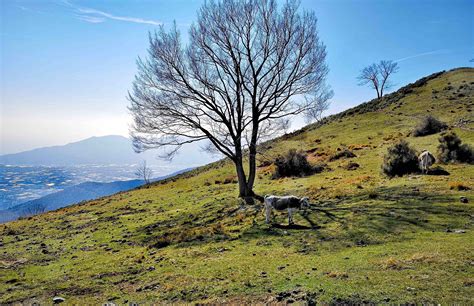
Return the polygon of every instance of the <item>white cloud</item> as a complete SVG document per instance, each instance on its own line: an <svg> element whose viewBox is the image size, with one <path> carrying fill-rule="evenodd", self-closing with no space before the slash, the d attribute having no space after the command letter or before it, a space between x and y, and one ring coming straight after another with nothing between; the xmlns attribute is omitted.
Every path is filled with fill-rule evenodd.
<svg viewBox="0 0 474 306"><path fill-rule="evenodd" d="M84 17L95 21L87 21L90 22L97 23L96 19L97 20L102 17L107 19L122 21L136 23L155 25L160 25L163 23L156 21L139 18L124 16L117 16L109 13L94 9L86 8L77 8L77 11L82 15L80 16L84 18Z"/></svg>
<svg viewBox="0 0 474 306"><path fill-rule="evenodd" d="M446 49L441 49L439 50L435 50L427 52L420 53L412 55L395 60L395 62L400 62L411 59L415 58L420 57L431 55L441 54L448 53L451 51Z"/></svg>
<svg viewBox="0 0 474 306"><path fill-rule="evenodd" d="M76 15L77 18L86 22L91 23L101 23L105 21L105 18L91 16L81 15Z"/></svg>
<svg viewBox="0 0 474 306"><path fill-rule="evenodd" d="M162 22L154 20L139 18L138 17L122 16L115 15L107 12L91 8L84 7L80 7L74 4L67 0L62 1L62 3L71 8L76 12L76 18L77 18L86 22L93 23L100 23L104 22L108 19L109 20L114 20L119 21L136 23L143 24L156 25L154 26L162 25Z"/></svg>

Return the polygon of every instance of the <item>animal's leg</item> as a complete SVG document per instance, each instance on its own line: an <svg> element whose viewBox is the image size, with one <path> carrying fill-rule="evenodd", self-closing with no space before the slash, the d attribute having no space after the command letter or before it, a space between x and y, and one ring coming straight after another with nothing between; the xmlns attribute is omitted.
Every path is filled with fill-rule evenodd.
<svg viewBox="0 0 474 306"><path fill-rule="evenodd" d="M290 208L288 208L288 221L289 225L293 224L292 211L292 209Z"/></svg>
<svg viewBox="0 0 474 306"><path fill-rule="evenodd" d="M267 204L265 204L266 216L266 223L268 224L270 221L271 210L271 206Z"/></svg>

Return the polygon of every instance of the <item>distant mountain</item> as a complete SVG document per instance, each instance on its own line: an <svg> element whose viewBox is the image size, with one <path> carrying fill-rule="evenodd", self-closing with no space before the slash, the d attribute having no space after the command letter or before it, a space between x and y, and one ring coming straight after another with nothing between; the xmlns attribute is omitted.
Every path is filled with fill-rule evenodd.
<svg viewBox="0 0 474 306"><path fill-rule="evenodd" d="M110 195L123 191L131 190L144 184L142 180L129 180L127 181L117 181L108 183L92 182L86 182L66 188L64 190L33 200L23 203L5 210L0 210L0 223L14 220L21 216L30 214L37 207L44 207L44 211L50 211L64 207L84 201L91 200ZM193 168L188 168L173 173L169 175L164 176L153 179L152 181L159 181L191 170Z"/></svg>
<svg viewBox="0 0 474 306"><path fill-rule="evenodd" d="M163 164L168 162L157 159L158 152L153 150L138 154L134 152L131 140L125 137L116 135L109 136L94 137L60 146L45 147L23 152L13 154L9 154L0 156L0 164L21 165L65 166L73 166L85 164L134 164L146 160L151 164ZM170 164L186 167L201 165L216 160L218 157L212 157L200 150L200 144L196 143L184 147L182 151L187 153L178 155Z"/></svg>

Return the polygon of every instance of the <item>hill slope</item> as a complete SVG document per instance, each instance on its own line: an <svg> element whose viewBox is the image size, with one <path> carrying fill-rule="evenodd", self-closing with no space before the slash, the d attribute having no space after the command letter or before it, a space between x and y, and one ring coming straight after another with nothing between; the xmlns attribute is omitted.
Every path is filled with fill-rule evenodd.
<svg viewBox="0 0 474 306"><path fill-rule="evenodd" d="M441 165L450 176L412 175L389 180L379 172L386 148L403 137L418 150L436 151L438 135L414 138L407 135L424 115L431 114L448 123L464 142L474 145L474 119L472 113L474 94L474 69L465 68L435 75L419 86L411 86L396 99L371 102L327 120L325 124L313 125L265 144L265 158L269 159L292 148L306 150L312 163L325 162L333 170L302 178L271 179L272 166L259 166L256 192L308 196L312 199L312 211L295 215L296 227L286 227L286 214L277 214L275 226L266 225L260 206L241 206L236 197L236 185L220 183L234 176L232 164L222 161L156 184L0 226L2 252L0 256L0 303L41 301L50 302L53 296L60 295L71 303L103 303L107 301L121 303L153 301L178 302L228 302L232 303L282 301L405 303L474 303L473 208L474 166L457 164ZM356 158L330 161L328 157L344 147L352 148ZM345 170L349 160L361 166L355 170ZM459 181L471 190L450 189ZM459 202L460 195L468 198L469 204Z"/></svg>

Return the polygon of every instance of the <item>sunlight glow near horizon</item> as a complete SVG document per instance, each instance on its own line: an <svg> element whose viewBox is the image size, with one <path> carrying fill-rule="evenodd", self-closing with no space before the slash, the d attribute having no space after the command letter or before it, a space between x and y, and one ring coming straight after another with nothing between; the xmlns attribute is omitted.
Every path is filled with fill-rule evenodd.
<svg viewBox="0 0 474 306"><path fill-rule="evenodd" d="M138 56L145 56L148 45L148 33L161 23L168 27L175 19L186 42L188 26L195 20L196 12L202 1L129 1L61 0L14 0L1 2L1 72L0 87L1 93L0 154L13 153L39 147L64 144L90 137L114 134L128 136L128 126L131 120L127 110L128 103L126 96L136 71L135 62ZM356 75L365 65L384 59L399 60L400 72L394 76L395 89L434 72L462 66L473 66L474 50L474 2L466 0L443 1L375 0L352 1L336 0L302 0L301 9L314 10L319 20L319 33L328 50L327 62L330 69L328 81L335 93L328 115L338 112L373 98L374 94L371 89L357 86ZM298 128L304 124L302 120L296 120L291 128Z"/></svg>

